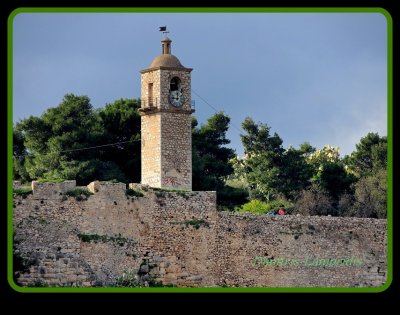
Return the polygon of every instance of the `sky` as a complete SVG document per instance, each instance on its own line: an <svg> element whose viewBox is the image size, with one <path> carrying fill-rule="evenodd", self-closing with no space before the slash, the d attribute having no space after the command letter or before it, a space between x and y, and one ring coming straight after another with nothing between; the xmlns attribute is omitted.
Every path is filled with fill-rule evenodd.
<svg viewBox="0 0 400 315"><path fill-rule="evenodd" d="M88 95L95 109L121 98L140 98L140 70L148 68L154 58L161 53L161 40L163 36L158 27L166 25L172 42L172 52L185 67L192 68L192 97L197 105L195 115L201 125L218 109L231 117L231 127L226 135L237 154L243 155L243 148L240 140L241 124L248 115L256 122L265 123L282 138L284 147L292 146L297 147L306 141L318 149L328 144L339 148L342 157L355 149L355 144L369 132L377 132L381 136L387 136L387 22L384 15L377 13L80 13L20 13L13 20L13 119L15 123L30 116L40 116L49 108L60 104L64 94Z"/></svg>

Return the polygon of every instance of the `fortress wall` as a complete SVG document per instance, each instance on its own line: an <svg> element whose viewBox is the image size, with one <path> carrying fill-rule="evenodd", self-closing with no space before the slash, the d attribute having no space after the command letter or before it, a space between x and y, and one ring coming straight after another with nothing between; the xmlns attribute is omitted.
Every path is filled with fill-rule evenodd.
<svg viewBox="0 0 400 315"><path fill-rule="evenodd" d="M142 190L143 196L127 196L125 184L118 183L94 182L87 186L94 194L79 202L75 197L66 197L65 193L71 184L57 185L43 183L27 197L14 196L14 223L16 259L20 264L14 268L18 273L17 283L21 285L36 285L40 282L49 285L71 285L86 286L115 285L116 279L125 272L136 271L143 284L151 280L179 286L299 287L334 287L379 286L385 282L387 269L386 260L387 229L386 220L353 218L289 216L262 216L216 212L216 192L170 192L155 190L136 184L130 184L131 189ZM314 266L316 259L347 259L348 266Z"/></svg>
<svg viewBox="0 0 400 315"><path fill-rule="evenodd" d="M361 218L349 218L318 216L271 216L243 215L224 213L219 213L218 218L216 247L213 252L213 256L217 263L212 271L218 285L262 287L341 287L378 286L383 284L386 280L386 246L387 242L386 235L387 226L385 220ZM344 265L337 260L345 259ZM329 266L328 259L332 259Z"/></svg>

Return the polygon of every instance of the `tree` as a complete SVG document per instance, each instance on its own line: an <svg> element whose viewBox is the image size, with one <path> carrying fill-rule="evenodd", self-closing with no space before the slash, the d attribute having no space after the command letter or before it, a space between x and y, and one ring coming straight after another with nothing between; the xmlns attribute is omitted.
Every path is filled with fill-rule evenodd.
<svg viewBox="0 0 400 315"><path fill-rule="evenodd" d="M356 146L356 150L349 156L345 158L345 161L351 171L359 178L365 176L369 175L382 168L387 168L387 137L380 137L378 133L368 133L365 137L361 138L360 142Z"/></svg>
<svg viewBox="0 0 400 315"><path fill-rule="evenodd" d="M247 201L248 194L246 190L241 188L233 187L226 185L225 181L228 176L233 173L233 167L229 162L234 156L234 150L225 146L231 142L225 137L229 127L230 118L221 112L219 112L210 117L205 125L198 127L197 119L193 118L192 123L192 140L193 190L213 190L217 191L217 201L219 206L227 207L232 210L235 205L243 203Z"/></svg>
<svg viewBox="0 0 400 315"><path fill-rule="evenodd" d="M41 117L29 117L16 124L15 130L23 135L24 143L27 153L25 157L24 166L30 178L35 179L39 178L54 179L76 179L79 184L86 184L95 179L103 180L112 175L119 180L126 180L125 176L117 164L111 160L104 160L103 150L85 149L95 146L106 144L108 139L98 113L94 111L87 96L78 96L71 94L66 94L59 106L47 110Z"/></svg>
<svg viewBox="0 0 400 315"><path fill-rule="evenodd" d="M220 190L224 185L224 178L233 172L233 168L228 162L234 155L234 151L224 146L231 142L226 137L226 133L229 127L230 118L221 112L219 112L210 117L204 125L197 127L197 121L193 118L192 127L193 167L193 190Z"/></svg>
<svg viewBox="0 0 400 315"><path fill-rule="evenodd" d="M275 132L273 136L270 135L270 127L266 124L261 123L257 124L249 117L247 117L242 124L242 128L247 134L240 135L242 143L244 147L245 156L246 155L250 156L260 154L266 152L271 152L277 156L283 153L282 143L283 143L282 139Z"/></svg>
<svg viewBox="0 0 400 315"><path fill-rule="evenodd" d="M250 196L267 201L282 193L286 198L294 199L297 193L309 185L309 181L312 175L312 168L305 162L305 156L314 150L307 142L298 150L290 146L286 151L282 146L282 139L275 133L271 137L269 125L261 123L257 124L250 118L246 118L242 125L242 129L247 133L241 136L242 141L245 151L245 156L244 161L246 173L246 177L252 192Z"/></svg>
<svg viewBox="0 0 400 315"><path fill-rule="evenodd" d="M25 139L23 134L21 131L14 128L13 133L13 178L16 179L23 181L21 182L26 182L30 181L29 175L24 165L27 152L24 143Z"/></svg>
<svg viewBox="0 0 400 315"><path fill-rule="evenodd" d="M109 104L99 111L99 114L104 131L104 143L113 143L126 142L118 145L100 148L101 152L102 160L114 162L125 175L128 182L140 182L141 178L140 170L141 156L141 144L140 140L141 134L141 127L140 116L138 110L140 107L140 100L136 99L119 99L113 103Z"/></svg>
<svg viewBox="0 0 400 315"><path fill-rule="evenodd" d="M317 183L328 192L329 196L333 199L334 202L337 202L342 194L351 191L351 186L355 181L355 177L347 173L344 166L342 162L337 163L327 163L315 178L315 182Z"/></svg>
<svg viewBox="0 0 400 315"><path fill-rule="evenodd" d="M294 149L293 147L289 147L282 155L282 164L277 189L287 198L293 200L297 197L298 193L309 186L313 171L312 167L307 163L305 157L308 152L309 148L305 150L304 146L299 149Z"/></svg>
<svg viewBox="0 0 400 315"><path fill-rule="evenodd" d="M355 200L354 205L353 212L355 216L365 217L382 218L386 218L387 214L387 173L386 169L382 168L375 171L375 173L368 176L362 177L355 185Z"/></svg>
<svg viewBox="0 0 400 315"><path fill-rule="evenodd" d="M335 207L343 193L352 193L351 186L355 181L355 177L351 174L347 172L343 162L340 158L339 147L335 148L329 145L326 145L321 149L314 150L312 153L308 154L306 161L312 168L313 175L311 181L317 184L325 190L333 200Z"/></svg>
<svg viewBox="0 0 400 315"><path fill-rule="evenodd" d="M29 153L26 157L25 166L30 178L51 177L55 175L55 171L59 169L62 163L71 160L75 160L79 154L73 151L63 154L61 152L68 149L76 149L85 144L92 143L88 138L93 136L92 129L95 122L89 98L85 96L80 97L70 94L66 94L61 104L57 107L48 109L41 117L29 117L16 124L16 131L22 133L25 139L24 143Z"/></svg>
<svg viewBox="0 0 400 315"><path fill-rule="evenodd" d="M40 117L30 117L18 123L15 128L14 135L15 140L14 161L14 172L22 177L21 164L30 178L63 179L76 179L79 184L86 184L93 180L106 180L115 179L126 182L140 182L140 118L138 112L140 105L140 100L121 99L106 105L103 109L94 110L87 96L76 96L72 94L66 94L59 106L49 109ZM16 156L21 156L21 152L25 152L23 158ZM25 151L21 150L21 140ZM117 145L107 146L113 143L121 143Z"/></svg>
<svg viewBox="0 0 400 315"><path fill-rule="evenodd" d="M293 214L297 213L305 215L335 215L336 213L335 209L332 204L332 201L327 192L321 187L317 184L312 184L310 187L302 191L293 208Z"/></svg>
<svg viewBox="0 0 400 315"><path fill-rule="evenodd" d="M282 155L284 151L282 147L282 139L275 133L272 137L270 134L270 127L262 123L256 124L251 118L247 117L241 125L245 133L240 135L244 148L245 156L244 160L245 164L246 177L251 193L251 197L267 201L280 191L276 188L279 184L280 167L282 164Z"/></svg>

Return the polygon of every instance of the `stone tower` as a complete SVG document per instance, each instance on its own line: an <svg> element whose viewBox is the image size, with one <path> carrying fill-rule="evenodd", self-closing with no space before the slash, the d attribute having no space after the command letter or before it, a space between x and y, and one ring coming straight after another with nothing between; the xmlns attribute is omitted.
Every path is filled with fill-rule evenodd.
<svg viewBox="0 0 400 315"><path fill-rule="evenodd" d="M162 54L156 57L147 69L141 71L141 163L141 182L153 187L192 190L192 150L191 127L191 115L194 111L191 105L191 68L187 68L182 65L177 57L171 54L171 40L166 36L162 41Z"/></svg>

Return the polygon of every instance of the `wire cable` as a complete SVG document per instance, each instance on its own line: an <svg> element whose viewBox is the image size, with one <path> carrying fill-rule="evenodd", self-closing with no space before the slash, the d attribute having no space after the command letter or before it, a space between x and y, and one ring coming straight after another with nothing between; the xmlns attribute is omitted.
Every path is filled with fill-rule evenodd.
<svg viewBox="0 0 400 315"><path fill-rule="evenodd" d="M113 146L121 144L131 143L132 142L141 141L141 139L135 139L137 140L132 140L114 143L101 145L75 149L65 150L60 151L60 153L72 152L86 150L98 148L103 147ZM198 97L206 104L216 112L217 112L221 111L219 110L212 105L200 95L192 89L192 92ZM241 133L244 131L239 127L238 127L232 122L231 121L231 125Z"/></svg>
<svg viewBox="0 0 400 315"><path fill-rule="evenodd" d="M217 112L221 111L217 109L208 102L205 99L192 89L192 92L198 97L206 104L216 112ZM232 121L231 124L235 129L241 133L243 133L243 131L240 127L236 126Z"/></svg>
<svg viewBox="0 0 400 315"><path fill-rule="evenodd" d="M69 152L85 150L97 148L110 146L114 146L115 145L128 143L132 142L141 141L141 139L135 139L137 140L132 140L120 142L108 144L101 145L89 147L76 149L66 150L59 151L61 152L59 153Z"/></svg>

